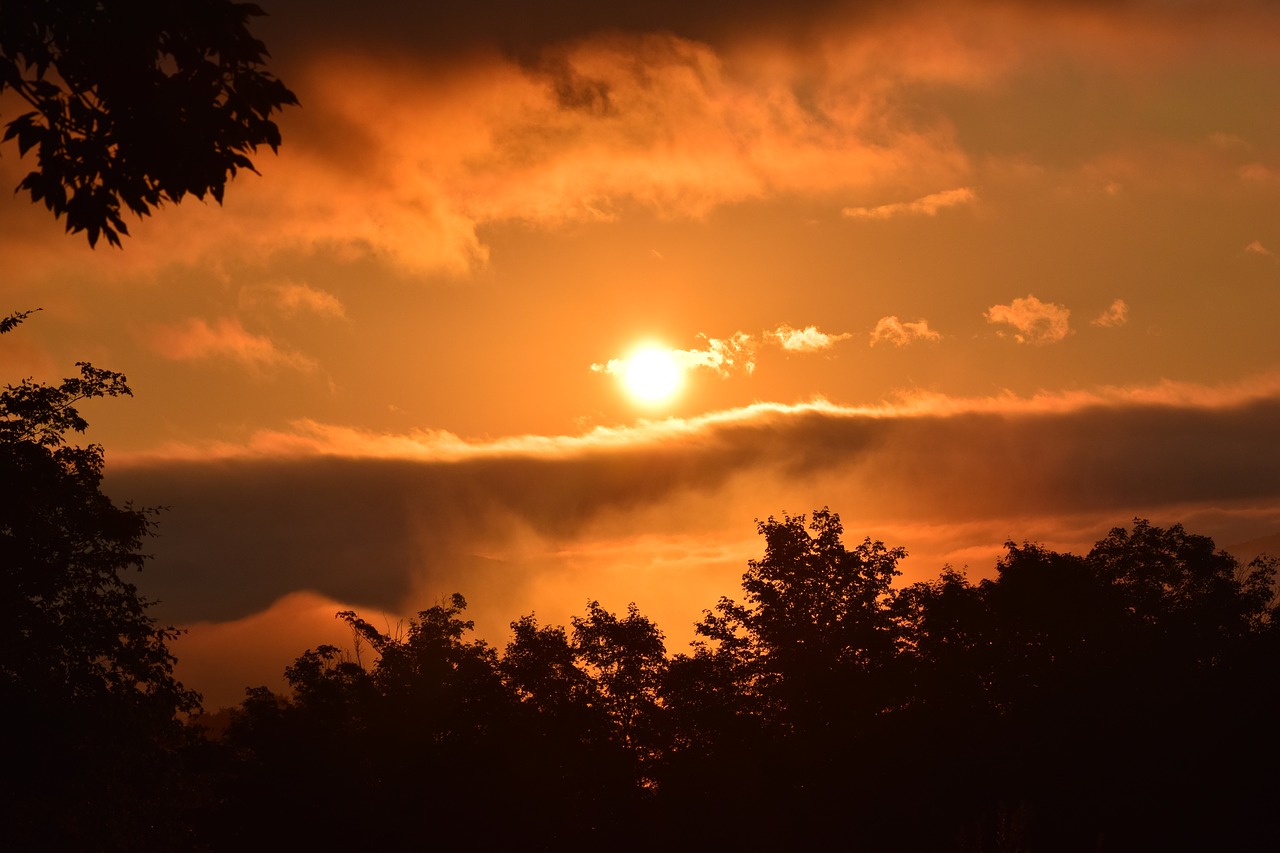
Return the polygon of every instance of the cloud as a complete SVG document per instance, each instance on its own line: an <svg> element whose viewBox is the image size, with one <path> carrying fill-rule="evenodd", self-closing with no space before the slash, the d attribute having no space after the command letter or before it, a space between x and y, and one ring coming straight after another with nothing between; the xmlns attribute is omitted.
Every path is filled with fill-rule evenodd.
<svg viewBox="0 0 1280 853"><path fill-rule="evenodd" d="M425 14L402 3L364 15L344 6L289 3L265 22L277 69L306 103L280 117L285 141L281 155L256 158L261 177L247 173L233 182L224 207L182 204L137 224L126 258L109 266L130 272L236 256L262 262L282 255L369 258L416 276L470 274L489 260L485 227L497 223L553 225L625 217L638 206L668 217L701 217L721 206L782 197L890 197L916 200L847 210L849 216L933 215L947 206L974 202L975 156L961 144L969 110L953 97L1007 83L1016 94L1049 63L1149 86L1203 56L1275 56L1275 12L1249 3L1212 21L1166 8L1067 4L980 3L965 19L938 15L930 4L817 3L783 11L761 2L727 17L665 3L642 11L570 2L538 14L495 0L474 11ZM87 257L64 258L67 241L45 213L5 213L0 250L45 277ZM0 157L0 175L15 185L27 164Z"/></svg>
<svg viewBox="0 0 1280 853"><path fill-rule="evenodd" d="M776 340L785 351L792 352L805 353L825 350L831 348L839 341L850 337L850 333L838 334L834 335L822 332L814 325L807 326L802 329L795 329L788 325L784 324L772 331L764 333L766 337Z"/></svg>
<svg viewBox="0 0 1280 853"><path fill-rule="evenodd" d="M699 334L706 342L706 348L684 350L674 349L666 350L676 364L683 370L708 369L724 379L737 372L753 373L755 369L756 340L749 334L739 331L726 338L712 338ZM611 359L604 363L593 363L590 368L594 372L616 375L625 375L630 360L630 356Z"/></svg>
<svg viewBox="0 0 1280 853"><path fill-rule="evenodd" d="M893 527L1085 512L1146 513L1165 506L1198 503L1276 507L1280 494L1280 464L1268 443L1280 425L1280 376L1251 387L1168 386L1059 395L962 399L921 396L878 407L844 407L821 401L796 405L763 404L691 419L672 419L572 436L534 436L471 444L442 433L393 437L304 423L293 438L279 433L243 449L190 447L183 453L110 460L109 492L142 505L167 505L146 587L177 621L240 618L293 591L303 590L386 609L401 607L426 588L446 592L500 584L504 601L519 601L522 586L538 581L534 567L566 571L561 555L605 538L626 539L648 532L672 537L714 535L722 523L740 525L753 517L829 504L855 526Z"/></svg>
<svg viewBox="0 0 1280 853"><path fill-rule="evenodd" d="M1008 305L995 305L983 314L989 323L1008 325L1015 330L1014 337L1019 343L1044 344L1060 342L1070 334L1069 321L1070 311L1066 307L1052 303L1044 303L1032 294L1024 298L1016 298Z"/></svg>
<svg viewBox="0 0 1280 853"><path fill-rule="evenodd" d="M1090 322L1094 325L1105 328L1115 328L1125 325L1128 320L1128 307L1124 299L1117 299L1104 311Z"/></svg>
<svg viewBox="0 0 1280 853"><path fill-rule="evenodd" d="M756 367L756 355L759 344L756 336L739 331L725 338L712 338L700 332L699 336L707 342L704 348L682 350L674 349L665 350L682 370L706 369L725 379L737 373L752 374ZM829 349L842 340L849 338L850 334L829 334L812 325L797 330L784 323L773 330L765 330L761 336L763 340L776 342L784 351L798 353L810 353ZM601 363L593 363L590 368L594 372L616 375L626 374L630 357L620 357Z"/></svg>
<svg viewBox="0 0 1280 853"><path fill-rule="evenodd" d="M902 215L920 215L935 216L940 209L973 202L976 198L974 191L967 187L943 191L924 196L913 201L887 204L874 207L847 207L842 210L842 214L847 217L873 219L885 219Z"/></svg>
<svg viewBox="0 0 1280 853"><path fill-rule="evenodd" d="M818 74L813 53L774 43L758 55L663 30L650 33L613 31L542 46L535 55L516 58L480 49L443 65L437 56L348 47L299 45L283 75L307 104L280 117L285 143L278 158L264 154L254 161L261 175L247 174L233 182L223 207L182 204L135 226L127 264L132 270L234 255L261 262L282 255L322 254L348 259L369 257L414 275L467 275L489 261L482 228L496 222L546 226L611 220L638 206L666 217L702 217L721 206L774 197L937 185L963 180L970 168L949 124L902 113L890 94L905 79L883 74L884 57L821 43Z"/></svg>
<svg viewBox="0 0 1280 853"><path fill-rule="evenodd" d="M1243 249L1248 253L1255 254L1265 257L1275 258L1274 252L1268 249L1258 240L1254 240Z"/></svg>
<svg viewBox="0 0 1280 853"><path fill-rule="evenodd" d="M879 343L890 343L899 347L915 341L941 341L941 334L929 327L927 320L903 322L895 315L880 318L870 335L870 345L874 346Z"/></svg>
<svg viewBox="0 0 1280 853"><path fill-rule="evenodd" d="M242 307L253 307L265 304L290 317L303 313L308 313L336 319L346 319L345 305L334 295L298 282L285 282L257 287L247 287L241 290L240 303Z"/></svg>
<svg viewBox="0 0 1280 853"><path fill-rule="evenodd" d="M1269 183L1275 180L1277 176L1273 170L1265 165L1260 163L1252 163L1241 166L1238 171L1238 175L1242 180L1253 183Z"/></svg>
<svg viewBox="0 0 1280 853"><path fill-rule="evenodd" d="M406 615L456 590L468 596L481 635L500 643L512 618L535 609L545 620L562 623L591 596L616 609L635 599L677 642L689 638L693 621L722 594L735 594L745 561L761 553L751 519L827 505L841 513L851 537L871 536L910 549L907 580L931 576L947 561L989 572L1004 540L1028 538L1061 548L1081 547L1138 514L1159 523L1205 521L1191 530L1243 540L1280 530L1280 465L1270 441L1280 426L1280 373L1226 387L1177 383L1054 394L960 398L916 393L876 406L843 406L821 400L791 405L761 404L685 419L673 418L561 436L515 436L489 441L465 441L447 432L386 434L309 421L258 434L247 444L176 445L145 455L109 455L105 489L115 499L165 507L140 588L159 601L157 618L191 627L192 666L203 662L234 688L233 653L259 680L263 665L251 639L263 632L263 612L291 614L280 629L314 631L324 606ZM313 633L275 641L298 650L328 639ZM206 690L199 671L182 676Z"/></svg>
<svg viewBox="0 0 1280 853"><path fill-rule="evenodd" d="M217 360L224 359L254 368L287 368L306 371L316 369L316 362L303 354L279 348L270 338L248 332L237 318L222 317L212 324L201 318L191 318L182 324L160 327L151 334L151 343L154 350L165 358L180 361Z"/></svg>

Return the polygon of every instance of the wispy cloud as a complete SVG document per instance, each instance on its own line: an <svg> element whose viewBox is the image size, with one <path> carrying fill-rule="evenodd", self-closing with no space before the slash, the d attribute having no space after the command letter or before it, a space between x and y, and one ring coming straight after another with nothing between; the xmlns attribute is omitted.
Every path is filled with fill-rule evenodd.
<svg viewBox="0 0 1280 853"><path fill-rule="evenodd" d="M1239 177L1246 182L1263 184L1272 182L1276 180L1277 176L1274 170L1263 164L1259 163L1251 163L1241 166L1238 170Z"/></svg>
<svg viewBox="0 0 1280 853"><path fill-rule="evenodd" d="M752 335L740 331L724 338L712 338L705 335L698 335L706 341L706 347L694 349L666 349L674 364L683 370L706 369L724 378L738 372L753 373L756 367L755 354L757 343ZM591 371L612 375L622 375L627 372L630 361L630 355L609 360L602 363L593 363L590 367Z"/></svg>
<svg viewBox="0 0 1280 853"><path fill-rule="evenodd" d="M1107 309L1091 321L1093 325L1105 328L1115 328L1125 325L1128 321L1128 305L1123 299L1116 298Z"/></svg>
<svg viewBox="0 0 1280 853"><path fill-rule="evenodd" d="M247 332L239 319L224 317L210 323L202 318L192 318L181 324L157 328L151 335L151 344L156 352L166 358L179 361L216 360L228 360L254 368L286 368L309 371L317 366L314 360L300 353L280 348L268 337Z"/></svg>
<svg viewBox="0 0 1280 853"><path fill-rule="evenodd" d="M1013 327L1013 336L1019 343L1036 344L1045 344L1063 341L1070 333L1069 320L1070 310L1061 305L1043 302L1033 295L1022 298L1014 298L1009 305L995 305L983 314L988 323Z"/></svg>
<svg viewBox="0 0 1280 853"><path fill-rule="evenodd" d="M971 203L977 198L972 188L964 187L930 194L909 202L892 203L873 207L846 207L841 211L845 217L872 219L884 219L904 215L918 215L935 216L940 209Z"/></svg>
<svg viewBox="0 0 1280 853"><path fill-rule="evenodd" d="M829 334L821 331L814 325L807 326L802 329L796 329L784 323L776 329L765 333L766 337L777 341L783 349L789 352L806 353L830 349L838 342L850 337L850 333L836 334Z"/></svg>
<svg viewBox="0 0 1280 853"><path fill-rule="evenodd" d="M880 318L870 335L870 345L874 346L880 343L888 343L900 347L915 341L941 341L941 334L929 327L927 320L911 321L905 322L895 315Z"/></svg>
<svg viewBox="0 0 1280 853"><path fill-rule="evenodd" d="M1244 251L1248 253L1270 258L1275 259L1274 253L1263 245L1260 241L1254 240L1245 247Z"/></svg>
<svg viewBox="0 0 1280 853"><path fill-rule="evenodd" d="M240 301L243 308L265 304L287 316L294 316L305 313L338 319L346 319L346 309L342 302L333 294L296 282L283 282L256 287L248 287L241 290Z"/></svg>

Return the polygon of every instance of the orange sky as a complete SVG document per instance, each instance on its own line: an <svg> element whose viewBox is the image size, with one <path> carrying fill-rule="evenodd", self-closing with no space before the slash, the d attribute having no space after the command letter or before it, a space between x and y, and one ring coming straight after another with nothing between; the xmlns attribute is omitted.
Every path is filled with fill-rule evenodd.
<svg viewBox="0 0 1280 853"><path fill-rule="evenodd" d="M134 224L123 250L91 249L19 196L0 206L3 310L45 309L0 342L4 376L58 379L80 359L127 373L136 397L89 406L90 439L106 445L111 494L167 509L141 587L162 600L157 614L192 628L177 645L183 676L216 706L237 701L245 684L271 683L305 646L342 639L332 610L409 614L456 590L468 596L481 633L501 645L507 622L528 611L561 623L593 596L617 610L633 599L682 647L700 610L735 590L746 559L760 552L753 519L830 505L855 541L866 535L908 548L907 576L930 576L947 562L986 574L1007 537L1078 549L1138 515L1238 544L1280 534L1280 335L1280 10L1265 2L1000 3L717 3L620 7L588 2L437 4L274 1L256 28L303 105L283 115L284 146L230 186L224 207L189 201ZM667 347L687 372L675 400L641 405L621 385L625 358L643 341ZM11 145L0 151L0 183L15 185L29 165Z"/></svg>

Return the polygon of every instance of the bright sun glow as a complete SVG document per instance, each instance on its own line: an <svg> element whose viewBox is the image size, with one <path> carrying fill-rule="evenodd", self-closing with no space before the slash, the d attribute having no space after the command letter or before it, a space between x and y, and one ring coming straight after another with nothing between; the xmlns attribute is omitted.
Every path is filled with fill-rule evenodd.
<svg viewBox="0 0 1280 853"><path fill-rule="evenodd" d="M653 403L662 402L670 398L678 391L683 379L683 370L669 350L656 348L646 348L637 352L629 358L623 378L626 389L631 396L642 402Z"/></svg>

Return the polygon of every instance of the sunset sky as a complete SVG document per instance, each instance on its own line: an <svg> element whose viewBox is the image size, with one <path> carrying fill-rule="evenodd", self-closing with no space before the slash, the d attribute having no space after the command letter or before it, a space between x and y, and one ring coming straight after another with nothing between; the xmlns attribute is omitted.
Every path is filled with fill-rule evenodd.
<svg viewBox="0 0 1280 853"><path fill-rule="evenodd" d="M1079 550L1136 516L1185 527L1247 552L1280 530L1280 7L1268 2L860 2L648 4L272 0L254 28L301 103L280 118L285 145L230 184L223 207L190 200L131 225L123 250L90 247L21 195L0 202L0 312L43 308L0 342L0 380L58 380L82 360L126 373L136 398L86 405L90 440L105 445L112 497L165 509L141 584L162 619L185 626L178 673L214 707L239 701L247 684L279 685L281 669L306 647L346 638L332 612L350 606L389 624L460 590L483 637L502 646L508 622L527 612L560 624L592 598L617 611L633 599L682 650L701 611L737 589L747 559L762 553L754 519L828 506L841 514L850 544L866 536L908 548L904 581L933 577L946 562L985 577L1008 538ZM629 359L646 345L675 388L646 400L627 386ZM0 148L0 183L12 188L34 164Z"/></svg>

